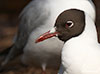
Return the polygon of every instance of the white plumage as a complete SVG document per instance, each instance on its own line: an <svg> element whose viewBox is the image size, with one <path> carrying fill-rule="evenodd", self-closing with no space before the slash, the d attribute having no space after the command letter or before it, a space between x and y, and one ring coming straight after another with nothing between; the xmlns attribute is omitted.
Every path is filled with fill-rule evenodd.
<svg viewBox="0 0 100 74"><path fill-rule="evenodd" d="M97 38L97 34L94 22L93 21L87 14L85 14L86 24L85 29L82 34L76 37L72 38L65 43L63 48L62 51L62 63L65 69L63 74L100 74L100 44L98 42ZM63 73L58 73L61 74Z"/></svg>
<svg viewBox="0 0 100 74"><path fill-rule="evenodd" d="M13 56L14 54L15 56L16 51L24 51L24 54L22 56L22 62L25 64L32 65L34 63L40 67L42 66L42 67L44 71L47 65L51 66L51 65L55 66L59 65L57 64L60 58L60 54L63 44L60 40L56 38L52 38L40 43L36 44L35 41L38 36L40 36L40 35L53 27L57 18L59 14L66 10L71 9L78 9L83 11L88 15L89 15L92 20L95 21L95 7L91 0L32 0L29 4L29 5L25 7L20 16L20 22L18 35L17 36L19 37L16 37L17 39L11 49L10 54L9 52L5 60L2 65L4 66ZM22 50L23 49L25 50Z"/></svg>
<svg viewBox="0 0 100 74"><path fill-rule="evenodd" d="M45 66L49 64L47 64L49 58L53 55L50 54L60 55L61 50L63 43L59 40L56 38L52 38L41 43L37 44L34 43L36 38L42 34L43 33L47 31L52 28L58 15L65 10L70 9L74 9L72 8L83 10L85 12L95 21L95 9L94 5L91 0L73 0L75 1L71 0L47 0L48 1L43 0L41 0L46 2L42 2L39 0L36 0L38 4L39 1L42 3L39 3L45 7L42 7L46 9L41 13L48 14L49 14L49 17L44 24L45 25L42 25L36 29L32 31L32 32L24 49L25 55L23 57L24 63L27 63L28 60L30 60L33 61L31 60L35 55L37 58L37 61L41 60L39 59L38 59L40 56L42 60L45 60L40 63L43 64L45 63ZM32 58L30 59L29 59L29 55ZM42 54L42 58L41 56Z"/></svg>

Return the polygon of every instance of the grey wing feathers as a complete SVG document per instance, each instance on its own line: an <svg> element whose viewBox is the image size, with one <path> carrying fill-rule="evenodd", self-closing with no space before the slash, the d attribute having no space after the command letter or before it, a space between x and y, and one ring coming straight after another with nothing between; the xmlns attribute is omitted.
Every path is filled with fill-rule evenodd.
<svg viewBox="0 0 100 74"><path fill-rule="evenodd" d="M25 7L21 14L19 18L20 18L19 21L20 19L19 27L16 40L10 51L7 56L4 62L3 61L4 65L3 63L4 66L8 61L22 53L23 53L23 49L27 42L29 36L32 31L38 27L44 24L44 23L48 17L49 13L50 12L44 12L44 10L47 10L41 6L40 5L40 4L44 5L41 3L43 3L41 0L39 4L37 1L38 0L34 0L32 1L28 4L29 5Z"/></svg>

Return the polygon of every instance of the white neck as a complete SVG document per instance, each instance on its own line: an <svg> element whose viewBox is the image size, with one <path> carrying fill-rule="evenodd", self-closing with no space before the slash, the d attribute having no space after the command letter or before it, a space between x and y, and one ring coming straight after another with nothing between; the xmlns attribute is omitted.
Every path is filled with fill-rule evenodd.
<svg viewBox="0 0 100 74"><path fill-rule="evenodd" d="M100 57L99 54L100 54L99 51L99 46L100 46L97 41L97 34L94 22L91 19L87 14L85 14L86 16L86 23L85 28L82 34L76 37L74 37L69 40L65 43L63 48L62 51L62 63L65 68L66 68L66 72L68 72L68 74L100 74L100 73L94 73L97 68L100 68L100 66L97 66L100 64L100 60L98 61L98 57ZM89 72L89 71L95 71L90 73ZM97 61L97 62L94 62L94 60ZM92 69L94 70L91 70Z"/></svg>

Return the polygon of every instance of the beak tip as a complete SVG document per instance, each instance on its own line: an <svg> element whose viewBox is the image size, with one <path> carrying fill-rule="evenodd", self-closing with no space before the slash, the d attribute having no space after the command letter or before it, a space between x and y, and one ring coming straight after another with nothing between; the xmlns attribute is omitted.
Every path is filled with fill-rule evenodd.
<svg viewBox="0 0 100 74"><path fill-rule="evenodd" d="M38 43L38 41L35 41L35 43Z"/></svg>
<svg viewBox="0 0 100 74"><path fill-rule="evenodd" d="M40 42L38 38L35 42L35 43L39 43Z"/></svg>

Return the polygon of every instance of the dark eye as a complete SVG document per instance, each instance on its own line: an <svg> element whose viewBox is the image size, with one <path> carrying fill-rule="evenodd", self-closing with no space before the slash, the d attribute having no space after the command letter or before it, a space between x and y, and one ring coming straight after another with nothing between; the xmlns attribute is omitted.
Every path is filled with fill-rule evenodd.
<svg viewBox="0 0 100 74"><path fill-rule="evenodd" d="M74 24L72 21L67 21L66 24L66 28L69 27L71 28Z"/></svg>

